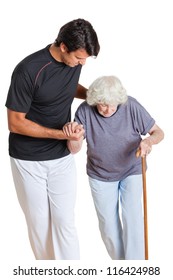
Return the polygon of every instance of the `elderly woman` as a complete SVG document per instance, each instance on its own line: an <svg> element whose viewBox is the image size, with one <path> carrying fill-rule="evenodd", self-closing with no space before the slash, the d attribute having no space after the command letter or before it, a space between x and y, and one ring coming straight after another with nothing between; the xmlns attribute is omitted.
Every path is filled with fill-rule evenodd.
<svg viewBox="0 0 173 280"><path fill-rule="evenodd" d="M139 148L142 156L146 156L150 153L153 145L158 143L163 139L164 135L163 131L158 127L155 121L141 104L137 100L130 96L128 96L119 79L114 76L104 76L95 80L88 89L86 101L81 104L77 110L75 116L75 122L69 123L64 126L64 132L68 135L75 131L81 130L85 130L84 138L83 137L78 141L68 141L67 144L71 153L77 153L81 148L83 140L85 137L87 144L87 171L93 199L99 222L99 227L103 241L111 258L115 260L123 259L128 260L144 260L143 215L141 198L142 194L141 160L134 155Z"/></svg>

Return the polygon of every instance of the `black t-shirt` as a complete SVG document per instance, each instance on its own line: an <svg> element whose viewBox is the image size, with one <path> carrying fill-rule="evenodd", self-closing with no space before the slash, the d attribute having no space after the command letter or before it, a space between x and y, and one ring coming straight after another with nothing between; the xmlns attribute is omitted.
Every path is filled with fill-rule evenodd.
<svg viewBox="0 0 173 280"><path fill-rule="evenodd" d="M26 118L46 127L60 129L62 129L63 125L71 119L71 105L76 91L81 70L81 65L74 67L70 67L63 63L56 61L51 55L49 51L49 45L47 47L35 53L28 56L17 65L12 75L11 83L8 94L6 103L6 107L14 111L26 113ZM25 136L13 133L10 133L9 138L9 153L12 157L24 160L33 160L33 161L57 159L70 154L66 146L66 140L61 140L37 138Z"/></svg>

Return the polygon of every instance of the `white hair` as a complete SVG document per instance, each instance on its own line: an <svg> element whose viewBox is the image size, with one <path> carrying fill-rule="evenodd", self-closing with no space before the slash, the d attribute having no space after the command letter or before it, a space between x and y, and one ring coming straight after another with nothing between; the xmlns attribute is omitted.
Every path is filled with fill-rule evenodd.
<svg viewBox="0 0 173 280"><path fill-rule="evenodd" d="M123 104L127 101L128 97L126 91L122 85L120 80L115 76L102 76L98 78L89 86L89 87L87 91L87 96L86 100L89 105L93 106L102 103L108 105L118 105Z"/></svg>

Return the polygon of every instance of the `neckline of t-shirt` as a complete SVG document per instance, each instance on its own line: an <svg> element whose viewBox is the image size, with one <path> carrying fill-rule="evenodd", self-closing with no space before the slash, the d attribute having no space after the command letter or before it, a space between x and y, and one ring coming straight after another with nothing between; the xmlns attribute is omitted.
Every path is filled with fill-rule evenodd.
<svg viewBox="0 0 173 280"><path fill-rule="evenodd" d="M100 114L97 108L97 106L95 106L95 110L99 116L103 118L104 119L109 119L114 117L114 116L119 114L119 111L121 107L122 106L118 105L117 109L111 116L107 117L104 116Z"/></svg>
<svg viewBox="0 0 173 280"><path fill-rule="evenodd" d="M63 62L57 61L51 54L49 50L49 49L51 45L50 43L49 45L47 45L46 49L46 53L47 55L51 60L52 61L57 64L62 65L67 65Z"/></svg>

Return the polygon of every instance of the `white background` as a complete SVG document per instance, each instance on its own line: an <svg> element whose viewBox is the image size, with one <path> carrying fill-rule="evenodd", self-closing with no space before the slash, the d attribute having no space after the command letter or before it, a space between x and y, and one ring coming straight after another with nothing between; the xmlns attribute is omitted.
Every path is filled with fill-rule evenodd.
<svg viewBox="0 0 173 280"><path fill-rule="evenodd" d="M24 217L18 203L11 175L8 152L8 132L5 103L12 71L18 62L31 53L36 51L53 42L57 35L60 27L67 22L80 17L89 20L97 32L101 46L101 50L96 60L89 58L82 71L80 83L88 87L92 81L101 75L115 75L119 77L128 93L136 98L150 113L165 133L165 140L158 145L153 147L153 151L148 158L147 187L148 197L149 258L152 265L164 267L164 274L170 270L173 247L172 215L173 211L172 192L172 152L171 145L173 140L172 131L173 109L172 111L173 75L173 10L171 0L116 0L98 1L90 0L86 1L72 0L61 1L55 0L37 0L33 1L17 0L7 0L0 4L1 47L0 56L0 71L1 87L0 110L1 132L0 143L1 165L0 206L0 221L1 225L0 236L0 258L3 262L4 274L16 265L27 264L33 264L34 258L29 244ZM78 191L76 209L76 225L78 230L81 252L81 264L90 263L99 265L112 263L103 245L98 228L98 224L85 172L86 156L86 148L84 144L81 152L75 156L78 170ZM72 107L73 113L81 101L75 100ZM139 264L139 262L133 262L133 265ZM123 264L129 265L125 260Z"/></svg>

